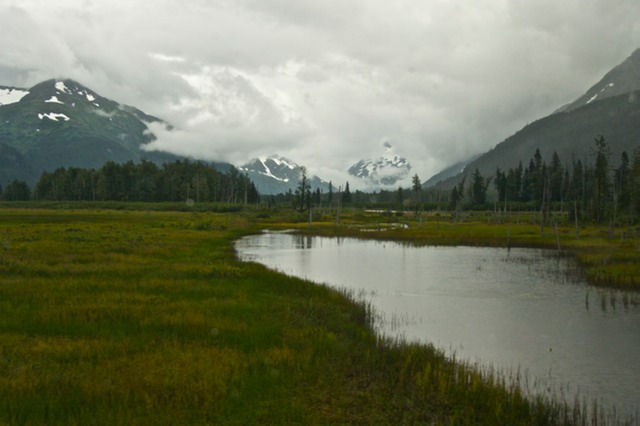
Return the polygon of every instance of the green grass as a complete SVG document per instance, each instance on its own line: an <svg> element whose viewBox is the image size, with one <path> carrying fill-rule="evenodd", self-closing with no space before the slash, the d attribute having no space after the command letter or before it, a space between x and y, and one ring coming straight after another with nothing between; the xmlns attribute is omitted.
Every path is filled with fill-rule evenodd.
<svg viewBox="0 0 640 426"><path fill-rule="evenodd" d="M0 424L538 424L580 424L583 414L562 403L542 398L526 399L499 374L484 373L449 358L431 347L380 338L372 331L369 307L335 290L272 272L259 265L236 261L232 245L233 239L266 226L286 226L260 212L262 224L252 212L223 213L103 210L0 210ZM478 235L470 226L463 234ZM330 224L314 230L332 229Z"/></svg>

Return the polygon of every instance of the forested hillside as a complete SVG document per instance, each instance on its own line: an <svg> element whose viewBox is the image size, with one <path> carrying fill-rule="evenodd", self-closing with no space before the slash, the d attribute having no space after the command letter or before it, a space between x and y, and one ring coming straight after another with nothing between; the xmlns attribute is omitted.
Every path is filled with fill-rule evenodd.
<svg viewBox="0 0 640 426"><path fill-rule="evenodd" d="M554 151L548 163L537 148L527 164L520 162L507 169L498 167L487 177L477 167L469 178L464 177L451 191L450 200L450 208L458 211L463 208L488 208L490 204L501 210L539 210L547 218L551 211L569 212L569 218L573 220L583 219L599 223L635 223L640 217L640 149L636 149L630 156L625 150L617 156L613 154L607 141L603 136L595 138L589 148L590 154L588 159L564 158ZM495 190L493 198L488 195L491 189Z"/></svg>
<svg viewBox="0 0 640 426"><path fill-rule="evenodd" d="M555 152L562 160L565 165L580 160L584 163L593 159L593 140L600 135L605 137L612 158L620 158L623 151L631 153L640 146L640 92L634 92L633 94L617 96L593 103L573 111L557 113L530 124L475 160L468 164L463 173L439 183L437 187L450 189L466 175L468 180L476 168L485 176L493 176L497 167L505 167L525 161L538 149L543 159L550 160Z"/></svg>

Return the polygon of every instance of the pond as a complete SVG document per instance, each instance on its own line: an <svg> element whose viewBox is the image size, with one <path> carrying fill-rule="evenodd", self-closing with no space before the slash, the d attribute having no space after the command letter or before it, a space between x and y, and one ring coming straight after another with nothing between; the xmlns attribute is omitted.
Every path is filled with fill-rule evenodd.
<svg viewBox="0 0 640 426"><path fill-rule="evenodd" d="M283 232L268 232L240 239L235 246L241 260L258 262L281 272L350 291L371 302L376 312L375 326L379 333L433 344L451 356L478 364L480 368L496 368L508 376L519 373L526 391L558 394L572 404L576 397L590 405L595 401L608 410L616 409L618 417L636 415L640 402L640 294L596 289L582 282L574 264L550 251L531 249L511 249L464 247L422 247L369 240L301 236Z"/></svg>

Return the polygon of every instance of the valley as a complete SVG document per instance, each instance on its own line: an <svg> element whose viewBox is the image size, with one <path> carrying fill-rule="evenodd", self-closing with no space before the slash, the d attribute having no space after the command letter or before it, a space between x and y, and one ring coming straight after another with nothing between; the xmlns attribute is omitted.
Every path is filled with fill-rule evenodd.
<svg viewBox="0 0 640 426"><path fill-rule="evenodd" d="M635 361L640 282L640 48L578 97L487 145L484 119L492 114L513 121L509 90L496 102L487 79L476 87L404 64L389 75L371 64L341 56L320 55L327 63L313 67L300 58L254 69L209 65L173 55L144 52L147 61L176 67L163 82L181 80L174 88L136 80L146 90L168 89L152 98L186 127L182 130L163 118L108 98L70 77L45 80L27 88L0 85L0 424L638 424ZM282 253L297 262L260 265ZM449 93L450 103L423 105L425 100L443 98ZM385 92L384 83L401 93L400 102ZM311 164L301 164L289 153L299 153ZM132 81L103 87L129 88ZM389 312L374 299L395 306ZM253 241L242 256L242 241ZM331 253L315 258L318 247Z"/></svg>

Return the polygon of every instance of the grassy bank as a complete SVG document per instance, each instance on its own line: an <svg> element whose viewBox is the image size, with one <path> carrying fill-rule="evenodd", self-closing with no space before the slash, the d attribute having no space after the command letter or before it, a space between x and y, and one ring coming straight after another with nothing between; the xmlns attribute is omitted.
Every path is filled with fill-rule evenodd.
<svg viewBox="0 0 640 426"><path fill-rule="evenodd" d="M484 424L560 424L581 422L580 412L554 402L541 399L525 400L518 390L504 386L501 378L449 360L433 348L380 339L371 330L368 308L331 289L271 272L260 266L236 261L231 243L237 237L275 220L262 213L259 226L254 213L204 213L92 210L18 210L0 209L0 424Z"/></svg>

